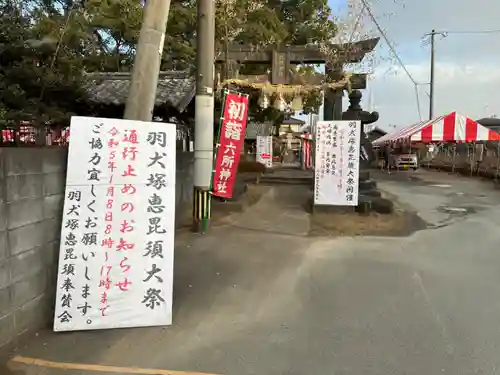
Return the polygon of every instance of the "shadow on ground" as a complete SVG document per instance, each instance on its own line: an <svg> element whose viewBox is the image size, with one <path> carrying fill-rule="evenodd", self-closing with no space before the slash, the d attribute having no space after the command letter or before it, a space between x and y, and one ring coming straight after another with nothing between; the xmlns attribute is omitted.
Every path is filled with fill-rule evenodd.
<svg viewBox="0 0 500 375"><path fill-rule="evenodd" d="M399 204L397 196L388 194L385 196L395 202L396 208L395 213L384 215L373 213L366 215L351 213L312 213L313 192L310 186L301 184L295 185L285 185L269 186L251 185L252 195L259 198L253 200L254 205L246 209L244 213L227 216L219 222L226 224L235 229L242 229L256 233L263 233L304 237L378 236L395 237L404 237L427 228L427 224L410 208Z"/></svg>
<svg viewBox="0 0 500 375"><path fill-rule="evenodd" d="M97 363L106 365L135 366L145 368L165 368L166 356L171 363L194 361L190 353L224 343L232 339L234 332L238 332L258 323L260 311L276 299L261 295L290 270L296 270L300 266L308 240L267 234L256 236L252 233L232 229L227 226L217 226L205 235L186 234L178 237L175 250L173 324L169 327L160 327L60 333L51 332L49 326L9 356L17 355L59 362L86 363ZM4 369L0 374L11 374ZM24 371L18 374L32 374ZM54 374L63 373L54 370Z"/></svg>

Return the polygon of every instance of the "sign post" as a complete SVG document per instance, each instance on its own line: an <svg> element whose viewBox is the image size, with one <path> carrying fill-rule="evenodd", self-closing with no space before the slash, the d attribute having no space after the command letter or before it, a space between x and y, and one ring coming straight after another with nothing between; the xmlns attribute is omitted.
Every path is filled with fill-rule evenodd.
<svg viewBox="0 0 500 375"><path fill-rule="evenodd" d="M257 136L256 141L257 146L256 149L256 161L266 166L266 168L272 168L273 162L272 158L273 154L273 140L272 136Z"/></svg>
<svg viewBox="0 0 500 375"><path fill-rule="evenodd" d="M173 263L175 212L176 125L172 124L85 117L73 117L71 121L71 132L72 140L69 145L66 188L62 226L54 325L54 331L88 330L133 327L168 325L172 322Z"/></svg>
<svg viewBox="0 0 500 375"><path fill-rule="evenodd" d="M358 206L359 184L359 162L361 121L321 121L317 123L315 138L316 147L315 154L315 180L314 205Z"/></svg>
<svg viewBox="0 0 500 375"><path fill-rule="evenodd" d="M223 116L221 119L220 133L216 151L213 173L213 178L211 190L213 195L225 198L231 198L236 178L240 158L244 143L248 113L248 96L235 92L227 92L225 96Z"/></svg>

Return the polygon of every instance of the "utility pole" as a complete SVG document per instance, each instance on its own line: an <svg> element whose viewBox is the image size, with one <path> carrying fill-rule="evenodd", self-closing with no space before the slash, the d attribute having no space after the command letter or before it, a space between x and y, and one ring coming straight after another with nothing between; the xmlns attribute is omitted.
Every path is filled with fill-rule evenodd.
<svg viewBox="0 0 500 375"><path fill-rule="evenodd" d="M193 217L194 231L204 233L210 223L211 209L211 195L210 191L212 176L214 140L214 75L215 45L215 0L197 0L197 26L196 81L195 112L194 176Z"/></svg>
<svg viewBox="0 0 500 375"><path fill-rule="evenodd" d="M132 120L148 121L152 121L162 54L170 5L170 0L147 0L145 3L143 20L138 43L136 57L135 57L129 94L127 99L124 118Z"/></svg>
<svg viewBox="0 0 500 375"><path fill-rule="evenodd" d="M430 34L431 51L430 62L430 84L429 107L429 120L432 120L434 117L434 85L435 81L434 77L435 63L435 40L436 30L435 32L434 28Z"/></svg>

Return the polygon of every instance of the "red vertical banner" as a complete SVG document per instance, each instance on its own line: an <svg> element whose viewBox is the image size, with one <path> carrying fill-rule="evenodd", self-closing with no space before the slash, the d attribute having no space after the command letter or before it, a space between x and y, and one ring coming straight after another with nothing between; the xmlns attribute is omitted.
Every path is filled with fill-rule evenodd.
<svg viewBox="0 0 500 375"><path fill-rule="evenodd" d="M221 123L219 142L217 146L212 185L212 195L224 198L231 198L238 168L240 157L244 144L248 112L248 96L232 92L228 92L225 97L223 117Z"/></svg>

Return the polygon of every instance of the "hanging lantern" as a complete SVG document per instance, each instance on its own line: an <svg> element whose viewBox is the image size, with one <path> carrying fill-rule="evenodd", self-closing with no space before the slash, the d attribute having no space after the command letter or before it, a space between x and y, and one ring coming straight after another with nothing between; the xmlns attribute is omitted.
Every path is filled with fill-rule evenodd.
<svg viewBox="0 0 500 375"><path fill-rule="evenodd" d="M281 94L279 94L279 96L277 98L274 102L274 108L280 111L284 112L286 109L286 105L287 105Z"/></svg>
<svg viewBox="0 0 500 375"><path fill-rule="evenodd" d="M299 95L298 95L294 97L292 102L291 105L291 109L294 111L299 111L303 109L303 104L302 97Z"/></svg>
<svg viewBox="0 0 500 375"><path fill-rule="evenodd" d="M266 109L268 108L270 103L269 104L269 99L265 93L262 93L260 97L259 98L258 104L261 108Z"/></svg>

